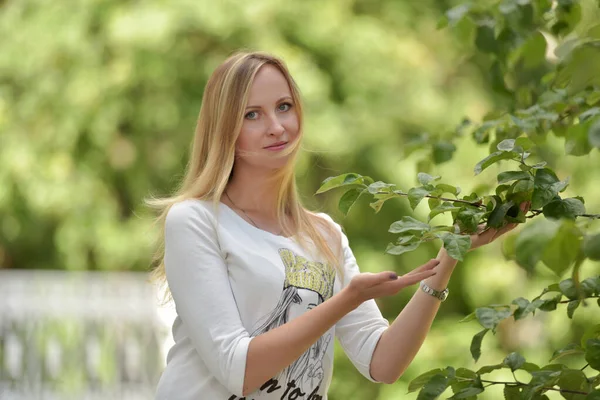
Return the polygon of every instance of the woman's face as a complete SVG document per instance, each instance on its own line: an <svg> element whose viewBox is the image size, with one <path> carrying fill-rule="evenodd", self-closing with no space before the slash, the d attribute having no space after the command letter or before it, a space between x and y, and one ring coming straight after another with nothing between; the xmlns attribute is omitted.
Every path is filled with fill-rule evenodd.
<svg viewBox="0 0 600 400"><path fill-rule="evenodd" d="M274 66L267 64L259 69L251 86L243 123L236 145L237 160L256 167L273 168L279 168L285 165L289 156L281 157L281 151L289 146L297 139L299 131L299 120L288 83L283 74Z"/></svg>
<svg viewBox="0 0 600 400"><path fill-rule="evenodd" d="M314 291L306 289L302 289L298 288L297 292L302 301L298 302L292 302L289 307L288 316L288 321L290 321L307 311L315 307L319 304L319 294Z"/></svg>

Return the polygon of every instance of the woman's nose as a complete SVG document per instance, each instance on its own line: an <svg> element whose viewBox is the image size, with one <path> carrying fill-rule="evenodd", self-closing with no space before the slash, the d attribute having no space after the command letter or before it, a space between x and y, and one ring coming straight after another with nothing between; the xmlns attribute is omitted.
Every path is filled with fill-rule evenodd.
<svg viewBox="0 0 600 400"><path fill-rule="evenodd" d="M268 130L268 134L272 136L278 136L282 134L285 130L282 123L281 122L277 116L275 115L270 118Z"/></svg>

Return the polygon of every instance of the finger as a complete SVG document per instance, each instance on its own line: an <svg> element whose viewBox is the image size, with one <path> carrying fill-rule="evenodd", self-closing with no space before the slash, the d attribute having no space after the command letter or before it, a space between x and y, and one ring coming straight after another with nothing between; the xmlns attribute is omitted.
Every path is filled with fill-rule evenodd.
<svg viewBox="0 0 600 400"><path fill-rule="evenodd" d="M416 284L422 280L430 277L436 275L437 272L434 270L428 270L426 271L420 272L409 275L408 274L403 276L398 279L398 284L400 288L404 288Z"/></svg>
<svg viewBox="0 0 600 400"><path fill-rule="evenodd" d="M425 271L430 270L434 268L438 265L439 265L440 261L436 259L431 259L426 263L418 267L406 274L404 276Z"/></svg>
<svg viewBox="0 0 600 400"><path fill-rule="evenodd" d="M497 239L497 238L514 229L519 225L516 223L510 223L506 225L499 230L497 232L494 236L492 240L492 241Z"/></svg>
<svg viewBox="0 0 600 400"><path fill-rule="evenodd" d="M488 229L483 232L479 234L480 240L484 242L484 243L488 243L491 242L498 231L497 229L489 227Z"/></svg>
<svg viewBox="0 0 600 400"><path fill-rule="evenodd" d="M487 223L483 223L478 225L477 233L480 235L495 229L495 228L492 227L487 225Z"/></svg>
<svg viewBox="0 0 600 400"><path fill-rule="evenodd" d="M374 273L365 273L361 274L360 278L361 282L361 286L366 288L376 286L386 282L398 280L398 276L395 272L391 271L384 271L386 272Z"/></svg>

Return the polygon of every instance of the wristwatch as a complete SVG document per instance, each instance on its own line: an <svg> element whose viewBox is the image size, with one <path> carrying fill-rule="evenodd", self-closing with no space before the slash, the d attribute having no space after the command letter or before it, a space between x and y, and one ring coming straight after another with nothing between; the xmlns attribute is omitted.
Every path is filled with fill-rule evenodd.
<svg viewBox="0 0 600 400"><path fill-rule="evenodd" d="M442 301L446 300L447 297L449 292L449 289L447 288L442 291L440 291L433 289L427 285L424 281L420 281L420 288L426 293Z"/></svg>

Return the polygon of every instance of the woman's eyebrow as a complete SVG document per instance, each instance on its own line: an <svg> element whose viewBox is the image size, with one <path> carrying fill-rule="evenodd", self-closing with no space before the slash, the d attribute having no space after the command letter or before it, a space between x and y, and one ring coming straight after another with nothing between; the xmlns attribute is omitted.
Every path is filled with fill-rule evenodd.
<svg viewBox="0 0 600 400"><path fill-rule="evenodd" d="M291 100L293 99L289 96L284 96L282 97L275 102L278 103L282 101L287 99ZM260 106L254 105L249 105L251 106L247 106L246 109L255 108L260 108Z"/></svg>

